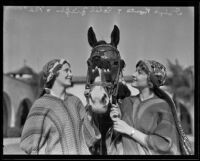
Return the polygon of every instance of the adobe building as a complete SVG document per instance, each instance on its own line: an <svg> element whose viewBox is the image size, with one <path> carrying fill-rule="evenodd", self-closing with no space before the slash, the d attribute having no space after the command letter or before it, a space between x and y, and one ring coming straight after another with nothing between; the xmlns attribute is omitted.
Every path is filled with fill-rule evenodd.
<svg viewBox="0 0 200 161"><path fill-rule="evenodd" d="M5 74L3 74L3 136L6 137L12 137L19 136L21 133L21 129L23 126L25 122L28 113L33 102L37 96L38 94L38 86L36 78L37 74L29 67L25 66L23 67L17 71L12 72Z"/></svg>

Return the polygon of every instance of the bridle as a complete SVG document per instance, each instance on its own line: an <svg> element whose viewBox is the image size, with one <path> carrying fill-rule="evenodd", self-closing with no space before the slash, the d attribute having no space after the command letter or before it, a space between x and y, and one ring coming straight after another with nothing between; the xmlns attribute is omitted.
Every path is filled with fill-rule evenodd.
<svg viewBox="0 0 200 161"><path fill-rule="evenodd" d="M90 91L93 87L98 86L102 86L105 90L108 93L109 97L115 97L117 96L118 86L120 72L120 62L121 58L118 49L113 46L109 44L101 44L103 45L98 45L96 46L92 49L90 58L87 60L88 68L86 80L85 90L86 89ZM94 70L94 67L97 66L101 68L106 70L106 68L110 70L111 80L110 82L106 81L102 81L94 82L91 81L92 74L91 71ZM89 99L89 94L87 95L85 95L87 100ZM99 61L94 61L97 60Z"/></svg>

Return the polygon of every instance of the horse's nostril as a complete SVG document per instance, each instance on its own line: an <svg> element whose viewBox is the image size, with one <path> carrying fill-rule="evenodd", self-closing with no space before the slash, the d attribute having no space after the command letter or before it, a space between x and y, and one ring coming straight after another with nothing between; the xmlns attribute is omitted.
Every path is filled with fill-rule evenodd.
<svg viewBox="0 0 200 161"><path fill-rule="evenodd" d="M107 103L107 96L108 95L104 94L101 100L102 103Z"/></svg>
<svg viewBox="0 0 200 161"><path fill-rule="evenodd" d="M107 96L105 93L102 98L103 99L105 99Z"/></svg>

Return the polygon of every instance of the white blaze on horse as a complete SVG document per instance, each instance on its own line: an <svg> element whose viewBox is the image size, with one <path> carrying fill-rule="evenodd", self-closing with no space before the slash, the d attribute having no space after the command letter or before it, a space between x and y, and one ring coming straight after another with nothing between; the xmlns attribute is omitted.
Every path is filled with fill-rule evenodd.
<svg viewBox="0 0 200 161"><path fill-rule="evenodd" d="M89 100L89 104L91 105L92 109L93 112L98 113L104 113L106 112L108 108L108 103L110 102L111 96L110 98L107 92L106 92L104 87L102 85L101 87L101 82L103 82L102 79L102 74L103 70L97 67L96 66L95 70L93 70L94 73L96 69L99 74L100 75L96 77L94 81L94 84L97 84L91 88Z"/></svg>

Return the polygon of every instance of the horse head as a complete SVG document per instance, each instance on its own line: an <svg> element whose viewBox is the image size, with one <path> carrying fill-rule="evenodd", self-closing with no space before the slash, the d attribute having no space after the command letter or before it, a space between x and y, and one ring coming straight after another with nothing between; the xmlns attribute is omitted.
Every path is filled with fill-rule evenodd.
<svg viewBox="0 0 200 161"><path fill-rule="evenodd" d="M91 54L88 60L87 61L88 68L86 84L86 91L85 95L87 99L87 101L91 108L94 113L97 113L102 114L107 112L109 106L108 105L109 103L113 103L117 95L119 80L119 78L122 74L122 69L124 68L125 64L124 60L121 59L120 54L117 48L120 38L120 33L119 29L115 24L112 32L111 35L111 42L109 43L103 40L97 41L96 36L94 32L92 27L89 28L88 33L88 41L91 47L92 47Z"/></svg>
<svg viewBox="0 0 200 161"><path fill-rule="evenodd" d="M108 129L112 126L112 121L109 115L111 104L115 104L119 102L117 101L131 95L131 93L127 86L123 82L123 75L122 70L125 66L125 63L123 59L121 59L120 53L117 48L120 38L120 33L119 28L115 25L111 34L111 39L110 44L103 40L97 41L95 34L91 26L88 30L88 41L91 47L92 47L90 56L87 61L88 68L87 72L87 76L85 90L85 95L87 102L86 109L90 111L92 115L92 120L94 124L98 127L102 136L100 140L94 144L91 150L92 154L103 154L103 155L107 154L106 150L106 146L105 142Z"/></svg>

